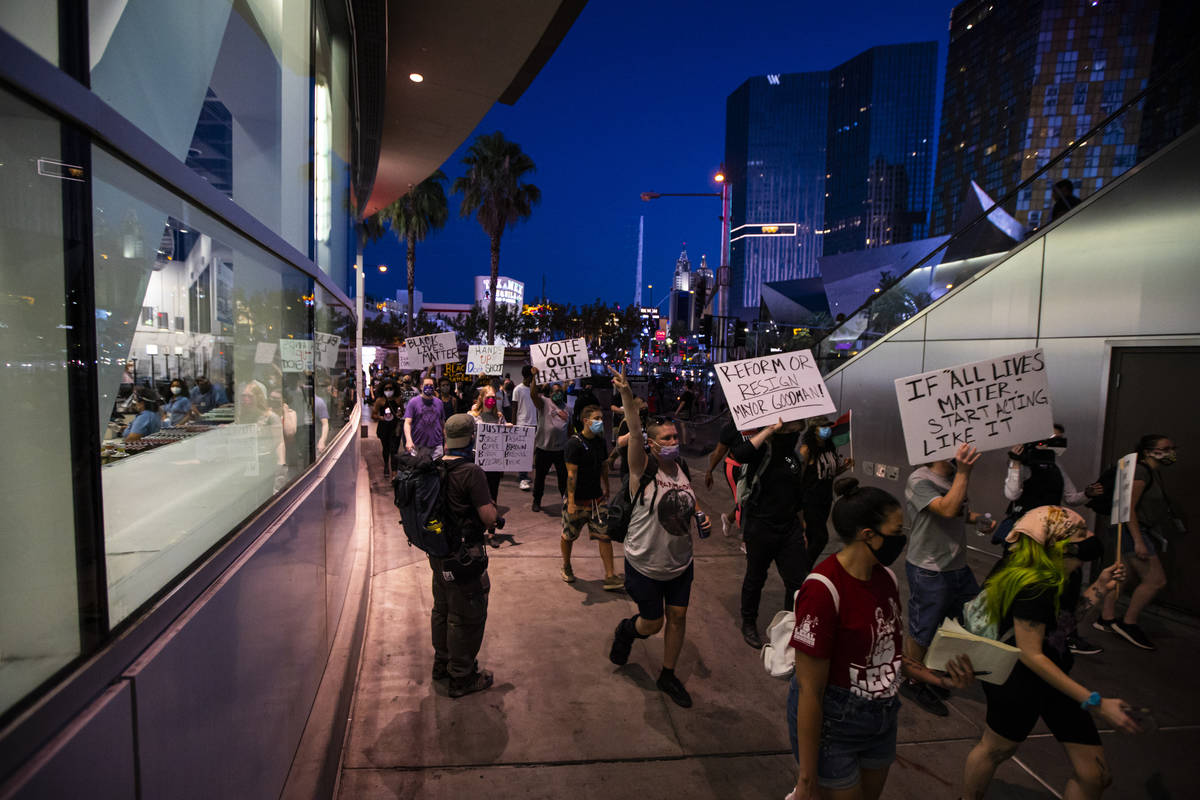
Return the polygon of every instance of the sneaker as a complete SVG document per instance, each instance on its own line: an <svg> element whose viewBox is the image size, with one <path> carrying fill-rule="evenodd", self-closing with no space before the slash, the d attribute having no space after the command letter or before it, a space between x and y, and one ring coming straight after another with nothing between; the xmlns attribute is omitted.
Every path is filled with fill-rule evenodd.
<svg viewBox="0 0 1200 800"><path fill-rule="evenodd" d="M1115 633L1141 649L1146 650L1156 650L1157 648L1137 624L1132 624L1121 621L1114 621L1111 625L1111 630Z"/></svg>
<svg viewBox="0 0 1200 800"><path fill-rule="evenodd" d="M572 583L576 580L572 569L569 565L561 567L560 574L563 581L568 583Z"/></svg>
<svg viewBox="0 0 1200 800"><path fill-rule="evenodd" d="M476 692L486 690L494 684L494 677L491 671L485 670L479 670L466 678L450 678L449 697L458 698Z"/></svg>
<svg viewBox="0 0 1200 800"><path fill-rule="evenodd" d="M1097 630L1103 632L1114 633L1112 626L1116 619L1106 619L1099 617L1092 623L1092 627Z"/></svg>
<svg viewBox="0 0 1200 800"><path fill-rule="evenodd" d="M666 694L678 705L684 708L690 708L693 701L683 685L675 675L670 675L662 674L658 679L656 683L657 687Z"/></svg>
<svg viewBox="0 0 1200 800"><path fill-rule="evenodd" d="M744 554L747 552L745 542L744 544L744 540L740 545L740 551Z"/></svg>
<svg viewBox="0 0 1200 800"><path fill-rule="evenodd" d="M391 476L391 472L389 468L385 466L383 470L383 477L388 480Z"/></svg>
<svg viewBox="0 0 1200 800"><path fill-rule="evenodd" d="M744 641L748 645L757 650L761 650L763 643L756 629L756 624L752 622L743 622L741 629Z"/></svg>
<svg viewBox="0 0 1200 800"><path fill-rule="evenodd" d="M949 709L941 699L934 693L929 685L906 680L901 682L900 691L901 695L915 703L926 711L937 716L944 717L949 716Z"/></svg>
<svg viewBox="0 0 1200 800"><path fill-rule="evenodd" d="M722 535L725 537L729 537L730 533L729 529L730 523L728 518L725 514L721 514L720 518L721 520Z"/></svg>
<svg viewBox="0 0 1200 800"><path fill-rule="evenodd" d="M542 508L540 502L534 501L531 507L531 511L535 513L541 512Z"/></svg>
<svg viewBox="0 0 1200 800"><path fill-rule="evenodd" d="M622 576L614 575L613 576L604 578L602 588L606 591L615 591L624 589L624 580Z"/></svg>
<svg viewBox="0 0 1200 800"><path fill-rule="evenodd" d="M446 664L435 663L432 670L432 677L433 681L446 680L450 678L449 672Z"/></svg>
<svg viewBox="0 0 1200 800"><path fill-rule="evenodd" d="M1090 642L1077 634L1067 638L1068 649L1071 653L1079 655L1088 655L1099 654L1103 652L1103 648Z"/></svg>
<svg viewBox="0 0 1200 800"><path fill-rule="evenodd" d="M532 487L531 481L527 479L524 479L519 482L519 486L520 490L525 491L531 491Z"/></svg>
<svg viewBox="0 0 1200 800"><path fill-rule="evenodd" d="M613 642L610 650L609 659L614 665L623 665L627 663L635 637L627 629L626 624L629 620L622 620L615 629Z"/></svg>

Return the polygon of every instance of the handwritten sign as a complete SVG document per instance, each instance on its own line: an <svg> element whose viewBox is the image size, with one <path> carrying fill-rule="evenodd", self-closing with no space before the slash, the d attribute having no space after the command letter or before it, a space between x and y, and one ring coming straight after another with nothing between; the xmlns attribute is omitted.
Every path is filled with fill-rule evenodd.
<svg viewBox="0 0 1200 800"><path fill-rule="evenodd" d="M532 344L530 348L531 364L539 370L539 381L543 383L566 382L590 376L590 367L586 341L582 338L577 338L553 342Z"/></svg>
<svg viewBox="0 0 1200 800"><path fill-rule="evenodd" d="M337 364L341 342L341 338L337 335L314 331L315 358L317 365L325 369L333 369Z"/></svg>
<svg viewBox="0 0 1200 800"><path fill-rule="evenodd" d="M403 372L409 371L414 368L411 363L407 349L404 347L399 347L397 353L397 370Z"/></svg>
<svg viewBox="0 0 1200 800"><path fill-rule="evenodd" d="M281 363L281 368L284 373L294 373L312 371L314 362L314 341L305 339L280 339L279 344Z"/></svg>
<svg viewBox="0 0 1200 800"><path fill-rule="evenodd" d="M505 345L469 345L466 369L467 375L502 375L503 367L505 352Z"/></svg>
<svg viewBox="0 0 1200 800"><path fill-rule="evenodd" d="M1132 511L1132 495L1134 476L1137 464L1137 452L1122 457L1117 463L1114 478L1113 501L1109 524L1129 523Z"/></svg>
<svg viewBox="0 0 1200 800"><path fill-rule="evenodd" d="M412 368L431 366L459 361L459 356L455 334L451 332L419 336L405 339L405 348L409 357L409 362Z"/></svg>
<svg viewBox="0 0 1200 800"><path fill-rule="evenodd" d="M1053 421L1043 352L1041 348L933 371L894 380L909 461L915 465L951 458L959 445L968 444L983 450L999 449L1044 438L1052 429Z"/></svg>
<svg viewBox="0 0 1200 800"><path fill-rule="evenodd" d="M475 463L486 472L527 471L533 470L533 461L536 426L511 426L489 423L477 423L476 433Z"/></svg>
<svg viewBox="0 0 1200 800"><path fill-rule="evenodd" d="M461 381L465 381L467 377L465 366L462 362L452 362L444 365L442 377L454 382Z"/></svg>
<svg viewBox="0 0 1200 800"><path fill-rule="evenodd" d="M743 431L768 425L781 419L786 422L835 413L835 406L810 350L803 350L716 364L716 374L729 405L737 429Z"/></svg>

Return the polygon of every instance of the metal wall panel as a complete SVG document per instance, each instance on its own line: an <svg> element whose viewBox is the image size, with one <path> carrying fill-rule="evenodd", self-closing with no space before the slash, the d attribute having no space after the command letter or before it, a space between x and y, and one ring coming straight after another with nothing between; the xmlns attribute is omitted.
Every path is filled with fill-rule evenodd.
<svg viewBox="0 0 1200 800"><path fill-rule="evenodd" d="M345 602L354 560L353 536L356 522L356 488L359 459L359 438L355 429L344 452L325 482L325 499L326 605L328 646L332 646Z"/></svg>
<svg viewBox="0 0 1200 800"><path fill-rule="evenodd" d="M889 338L891 341L921 341L925 339L926 335L926 315L922 315L895 330Z"/></svg>
<svg viewBox="0 0 1200 800"><path fill-rule="evenodd" d="M947 299L927 311L926 339L942 339L1016 338L1037 336L1042 255L1042 240L1038 239L1010 256L1002 269L993 270L977 277Z"/></svg>

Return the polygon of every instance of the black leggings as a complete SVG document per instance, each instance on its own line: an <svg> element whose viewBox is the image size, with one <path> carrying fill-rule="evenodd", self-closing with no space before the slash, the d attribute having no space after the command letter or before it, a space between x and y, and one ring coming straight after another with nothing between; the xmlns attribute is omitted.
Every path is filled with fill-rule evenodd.
<svg viewBox="0 0 1200 800"><path fill-rule="evenodd" d="M504 473L500 472L485 472L487 483L492 501L495 503L498 497L498 489Z"/></svg>
<svg viewBox="0 0 1200 800"><path fill-rule="evenodd" d="M556 472L558 488L560 496L565 496L567 481L567 472L564 451L560 450L552 451L540 449L535 449L534 466L533 502L540 505L544 492L547 473L553 465Z"/></svg>
<svg viewBox="0 0 1200 800"><path fill-rule="evenodd" d="M382 449L382 457L383 465L385 470L390 470L396 456L399 442L399 438L396 434L394 427L384 428L380 426L377 430L377 435L380 440Z"/></svg>
<svg viewBox="0 0 1200 800"><path fill-rule="evenodd" d="M770 565L774 562L785 587L784 609L791 610L795 591L799 589L810 568L799 521L770 522L755 518L743 516L743 528L747 566L741 593L741 613L743 622L756 623L758 616L762 590L766 582Z"/></svg>

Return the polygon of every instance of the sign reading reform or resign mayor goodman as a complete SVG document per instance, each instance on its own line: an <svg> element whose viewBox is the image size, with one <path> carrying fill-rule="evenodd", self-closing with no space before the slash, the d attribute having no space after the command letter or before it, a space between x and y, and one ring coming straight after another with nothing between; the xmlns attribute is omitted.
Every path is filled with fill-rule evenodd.
<svg viewBox="0 0 1200 800"><path fill-rule="evenodd" d="M835 413L835 407L810 350L801 350L717 364L716 372L737 429L743 431L765 426L781 420L785 422Z"/></svg>
<svg viewBox="0 0 1200 800"><path fill-rule="evenodd" d="M764 224L749 224L740 226L731 231L731 241L736 241L743 238L754 237L793 237L797 235L797 223L766 223Z"/></svg>
<svg viewBox="0 0 1200 800"><path fill-rule="evenodd" d="M524 284L520 281L498 275L496 289L496 305L508 305L513 306L519 310L523 303ZM475 304L486 307L489 298L490 288L490 276L475 276Z"/></svg>

